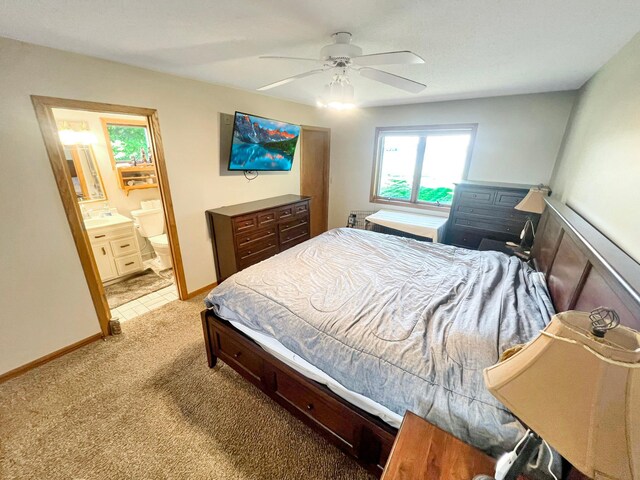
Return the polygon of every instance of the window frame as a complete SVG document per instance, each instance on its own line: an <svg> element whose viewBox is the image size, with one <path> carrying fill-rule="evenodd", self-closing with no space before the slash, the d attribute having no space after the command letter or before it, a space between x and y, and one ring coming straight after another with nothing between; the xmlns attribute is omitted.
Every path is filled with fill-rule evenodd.
<svg viewBox="0 0 640 480"><path fill-rule="evenodd" d="M376 127L375 133L373 167L369 202L391 205L404 206L415 208L450 211L451 205L437 203L418 201L419 187L427 136L460 132L469 133L470 139L461 180L467 180L469 170L474 147L478 124L473 122L465 124L455 124L408 126ZM411 195L410 200L405 200L378 196L382 163L382 141L384 137L390 134L413 136L420 135L417 152Z"/></svg>

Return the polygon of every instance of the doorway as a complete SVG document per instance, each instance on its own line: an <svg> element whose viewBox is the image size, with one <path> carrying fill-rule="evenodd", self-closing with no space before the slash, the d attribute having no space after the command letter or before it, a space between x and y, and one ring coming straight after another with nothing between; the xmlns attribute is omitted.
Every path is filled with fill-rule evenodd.
<svg viewBox="0 0 640 480"><path fill-rule="evenodd" d="M308 126L302 126L301 133L301 159L300 194L311 197L311 207L310 230L312 238L328 230L329 185L330 163L330 143L331 131L327 128Z"/></svg>
<svg viewBox="0 0 640 480"><path fill-rule="evenodd" d="M119 314L116 304L132 308L139 303L137 299L156 291L163 299L186 298L187 293L157 113L152 109L46 97L32 96L32 100L57 185L103 334L108 336L111 313ZM169 285L174 284L175 295L169 295ZM135 314L141 314L145 308L141 305Z"/></svg>

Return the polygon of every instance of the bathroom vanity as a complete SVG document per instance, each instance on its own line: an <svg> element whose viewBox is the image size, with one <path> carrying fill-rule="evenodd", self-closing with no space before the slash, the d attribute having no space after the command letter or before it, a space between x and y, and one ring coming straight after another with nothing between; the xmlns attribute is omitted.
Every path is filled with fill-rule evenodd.
<svg viewBox="0 0 640 480"><path fill-rule="evenodd" d="M89 237L94 258L96 262L102 282L106 282L113 279L143 270L142 258L133 221L129 218L119 214L108 216L86 219L84 223Z"/></svg>

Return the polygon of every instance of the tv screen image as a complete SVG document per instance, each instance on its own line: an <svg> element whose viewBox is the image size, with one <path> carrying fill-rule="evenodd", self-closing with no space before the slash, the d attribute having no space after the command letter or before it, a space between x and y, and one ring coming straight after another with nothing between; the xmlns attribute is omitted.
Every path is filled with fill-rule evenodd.
<svg viewBox="0 0 640 480"><path fill-rule="evenodd" d="M291 170L294 155L300 131L300 126L239 112L235 112L233 134L228 170L245 171L287 171Z"/></svg>

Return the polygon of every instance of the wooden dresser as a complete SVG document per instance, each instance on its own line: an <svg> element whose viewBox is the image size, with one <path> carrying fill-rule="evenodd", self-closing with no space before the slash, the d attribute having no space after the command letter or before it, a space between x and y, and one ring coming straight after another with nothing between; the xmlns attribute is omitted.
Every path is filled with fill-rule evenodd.
<svg viewBox="0 0 640 480"><path fill-rule="evenodd" d="M302 242L310 238L309 220L310 208L310 197L295 195L286 195L267 199L208 210L206 214L212 241L217 277L217 281L220 282L239 271Z"/></svg>
<svg viewBox="0 0 640 480"><path fill-rule="evenodd" d="M462 182L456 185L451 211L447 224L446 243L467 248L477 249L483 238L520 243L520 234L529 215L533 222L537 226L540 215L520 211L513 209L528 193L530 186L524 185L477 182Z"/></svg>

